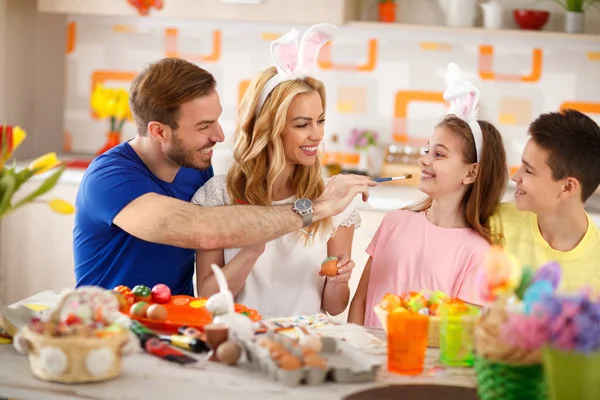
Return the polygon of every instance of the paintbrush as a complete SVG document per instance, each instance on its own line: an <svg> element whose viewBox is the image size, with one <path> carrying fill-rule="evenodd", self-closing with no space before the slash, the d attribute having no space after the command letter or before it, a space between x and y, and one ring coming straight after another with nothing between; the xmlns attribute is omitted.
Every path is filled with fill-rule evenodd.
<svg viewBox="0 0 600 400"><path fill-rule="evenodd" d="M383 182L396 181L394 180L410 179L412 176L412 174L407 174L403 175L394 177L385 177L373 179L373 181L380 183Z"/></svg>

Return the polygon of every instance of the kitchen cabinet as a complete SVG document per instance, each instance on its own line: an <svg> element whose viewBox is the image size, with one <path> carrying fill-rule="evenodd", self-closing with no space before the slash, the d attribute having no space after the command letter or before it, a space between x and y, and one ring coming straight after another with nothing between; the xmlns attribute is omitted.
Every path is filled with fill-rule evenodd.
<svg viewBox="0 0 600 400"><path fill-rule="evenodd" d="M149 17L195 19L208 20L288 23L309 24L327 22L342 24L349 20L355 19L358 8L356 0L208 0L164 0L164 7L160 10L151 9ZM38 0L38 10L42 12L104 16L138 16L137 10L124 0Z"/></svg>
<svg viewBox="0 0 600 400"><path fill-rule="evenodd" d="M61 290L75 285L72 243L72 231L74 223L74 215L55 214L42 200L59 197L74 204L78 185L59 183L51 192L39 198L33 203L29 204L2 218L0 225L0 295L2 304L9 304L44 290ZM22 186L17 195L23 195L35 189L40 183L30 181Z"/></svg>

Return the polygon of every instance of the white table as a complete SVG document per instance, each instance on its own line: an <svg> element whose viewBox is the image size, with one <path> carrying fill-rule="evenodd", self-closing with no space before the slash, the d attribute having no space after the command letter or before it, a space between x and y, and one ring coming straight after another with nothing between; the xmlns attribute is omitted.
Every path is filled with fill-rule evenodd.
<svg viewBox="0 0 600 400"><path fill-rule="evenodd" d="M472 388L476 386L474 371L469 368L447 368L434 373L442 365L439 361L439 349L428 349L423 375L412 377L393 374L388 372L385 365L386 357L386 348L364 350L384 363L375 382L363 384L347 384L327 383L316 386L303 386L288 388L277 382L269 380L266 376L243 365L231 367L211 362L199 367L190 366L184 367L165 361L144 353L139 353L123 358L122 374L114 380L92 384L69 385L45 382L35 378L30 371L27 357L17 354L12 345L0 345L0 398L10 398L43 400L68 399L145 400L155 399L166 400L179 400L190 399L199 400L216 398L221 400L232 399L284 399L288 400L335 399L370 388L395 384L430 384L468 387ZM53 294L44 293L23 301L24 303L43 302L44 297L51 298ZM380 330L369 330L375 335L383 339L384 333Z"/></svg>

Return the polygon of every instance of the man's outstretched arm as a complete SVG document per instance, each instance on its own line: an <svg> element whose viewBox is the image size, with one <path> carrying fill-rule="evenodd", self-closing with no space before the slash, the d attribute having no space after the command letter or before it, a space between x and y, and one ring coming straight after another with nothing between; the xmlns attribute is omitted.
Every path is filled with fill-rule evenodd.
<svg viewBox="0 0 600 400"><path fill-rule="evenodd" d="M185 248L207 250L247 246L267 242L302 228L302 218L292 210L292 205L267 206L238 205L214 207L203 207L165 196L153 193L147 193L133 200L120 211L113 220L114 224L130 234L143 240ZM367 177L352 175L334 176L328 183L322 196L313 202L314 211L313 216L314 221L336 215L346 208L355 196L361 193L365 202L368 197L368 187L377 185Z"/></svg>

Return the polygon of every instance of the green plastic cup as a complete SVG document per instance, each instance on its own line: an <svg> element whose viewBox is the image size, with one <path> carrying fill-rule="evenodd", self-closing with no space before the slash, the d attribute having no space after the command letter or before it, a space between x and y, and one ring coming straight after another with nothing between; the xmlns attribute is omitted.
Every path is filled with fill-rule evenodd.
<svg viewBox="0 0 600 400"><path fill-rule="evenodd" d="M467 366L473 366L474 358L475 324L480 311L477 307L468 305L468 310L464 313L460 315L450 315L442 310L440 325L440 359L445 365L462 367Z"/></svg>
<svg viewBox="0 0 600 400"><path fill-rule="evenodd" d="M551 400L596 400L600 399L600 352L596 352L588 355L582 353L572 352L566 352L550 347L543 348L543 362L548 392L548 398Z"/></svg>

